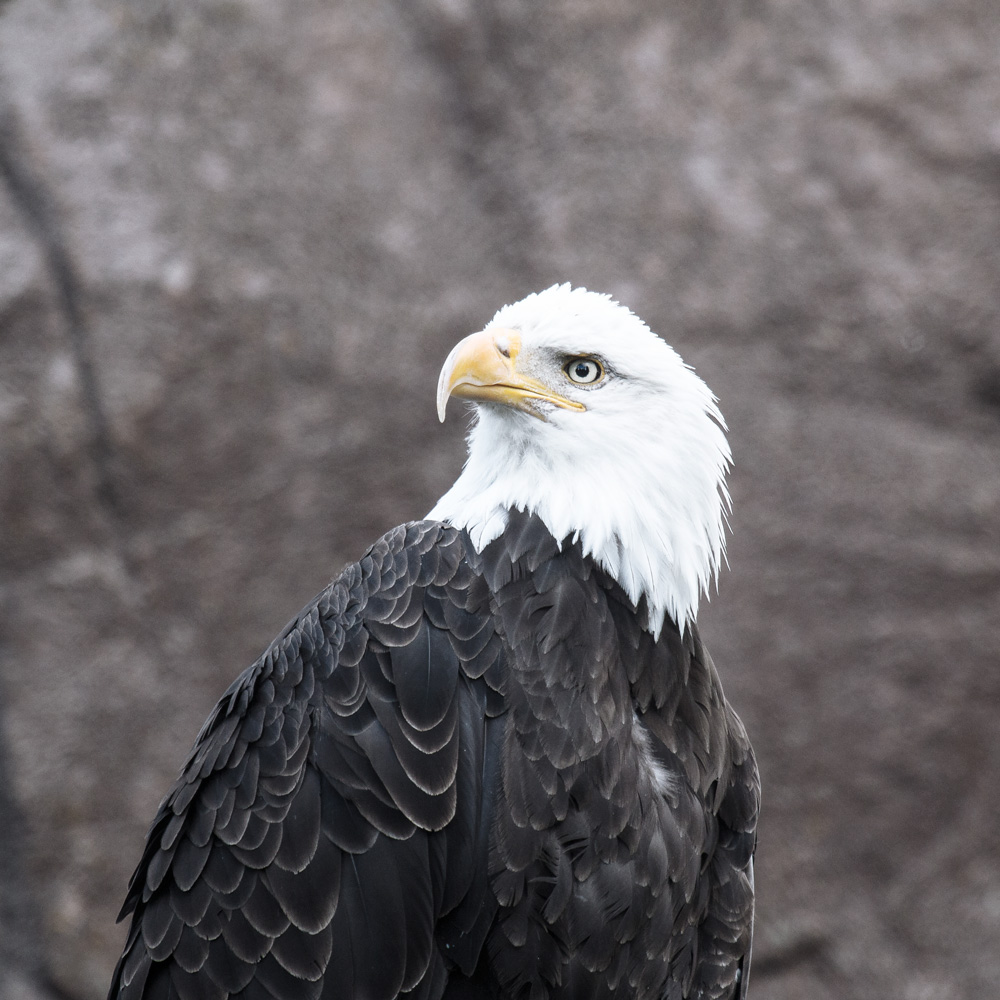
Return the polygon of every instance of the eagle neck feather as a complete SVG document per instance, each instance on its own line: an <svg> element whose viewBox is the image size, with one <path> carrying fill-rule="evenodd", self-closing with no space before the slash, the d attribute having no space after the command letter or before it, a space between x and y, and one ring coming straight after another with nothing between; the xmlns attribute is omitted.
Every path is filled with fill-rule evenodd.
<svg viewBox="0 0 1000 1000"><path fill-rule="evenodd" d="M504 531L514 510L538 515L560 544L579 541L584 555L591 556L623 589L636 607L645 606L644 627L657 639L669 618L683 631L696 617L700 598L715 580L724 552L726 517L729 501L724 479L731 458L721 416L707 388L703 407L688 426L677 426L677 414L671 414L670 426L658 427L655 421L635 433L597 445L583 436L560 434L559 415L539 428L536 418L483 404L469 434L469 455L461 476L428 515L465 529L479 552ZM576 451L576 440L586 440L585 446ZM588 415L571 415L582 422Z"/></svg>

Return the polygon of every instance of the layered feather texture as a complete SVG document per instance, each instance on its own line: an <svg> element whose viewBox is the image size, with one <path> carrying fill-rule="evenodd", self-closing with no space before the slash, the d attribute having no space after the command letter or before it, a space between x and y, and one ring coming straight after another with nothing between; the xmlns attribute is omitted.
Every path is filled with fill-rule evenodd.
<svg viewBox="0 0 1000 1000"><path fill-rule="evenodd" d="M465 532L430 521L389 533L302 613L222 698L203 729L182 774L161 805L123 909L133 921L110 995L121 1000L396 1000L484 1000L488 998L673 1000L735 997L746 981L752 913L752 856L759 791L750 747L693 628L667 627L655 642L624 589L571 539L556 541L540 517L514 512L504 533L478 554Z"/></svg>
<svg viewBox="0 0 1000 1000"><path fill-rule="evenodd" d="M500 908L487 948L502 996L666 999L734 997L740 992L748 969L753 900L751 867L759 793L754 761L744 730L724 699L718 677L692 626L683 634L670 622L655 642L622 587L574 541L556 542L539 516L513 512L504 533L484 549L479 564L494 597L498 628L505 638L508 718L500 775L502 808L496 809L489 870Z"/></svg>
<svg viewBox="0 0 1000 1000"><path fill-rule="evenodd" d="M134 917L111 997L189 1000L317 1000L321 997L388 999L404 993L415 998L440 998L451 969L473 971L493 910L484 865L502 724L501 644L492 623L485 584L469 569L462 535L437 523L401 527L381 540L296 618L262 658L235 682L210 715L176 784L161 804L123 909Z"/></svg>

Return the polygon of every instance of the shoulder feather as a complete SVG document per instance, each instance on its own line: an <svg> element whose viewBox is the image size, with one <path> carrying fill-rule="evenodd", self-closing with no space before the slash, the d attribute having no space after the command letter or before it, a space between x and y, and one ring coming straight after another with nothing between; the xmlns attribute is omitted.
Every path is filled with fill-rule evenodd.
<svg viewBox="0 0 1000 1000"><path fill-rule="evenodd" d="M501 647L492 627L487 590L465 560L466 541L459 532L433 521L402 526L386 535L301 612L221 698L202 729L180 775L159 808L120 916L132 915L131 930L111 988L111 998L199 1000L236 994L281 1000L364 996L384 1000L410 990L415 998L439 996L451 967L474 969L485 930L476 916L488 910L485 858L502 681ZM464 942L446 961L435 934Z"/></svg>

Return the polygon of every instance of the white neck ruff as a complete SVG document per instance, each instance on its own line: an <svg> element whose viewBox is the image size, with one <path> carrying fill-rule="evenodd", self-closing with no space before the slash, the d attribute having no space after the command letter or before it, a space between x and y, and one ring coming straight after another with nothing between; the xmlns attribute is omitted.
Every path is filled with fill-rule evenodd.
<svg viewBox="0 0 1000 1000"><path fill-rule="evenodd" d="M569 420L586 421L588 414L554 414L552 424L542 424L533 417L487 405L477 407L479 415L469 435L469 456L461 476L427 516L466 529L479 552L505 529L512 508L538 514L556 540L580 540L584 554L592 556L623 588L636 605L645 595L648 612L646 628L657 638L667 615L682 629L696 618L700 596L715 580L723 556L729 496L723 480L731 458L720 415L709 394L710 409L698 412L692 426L647 426L596 445L592 440L581 455L559 438L558 425Z"/></svg>

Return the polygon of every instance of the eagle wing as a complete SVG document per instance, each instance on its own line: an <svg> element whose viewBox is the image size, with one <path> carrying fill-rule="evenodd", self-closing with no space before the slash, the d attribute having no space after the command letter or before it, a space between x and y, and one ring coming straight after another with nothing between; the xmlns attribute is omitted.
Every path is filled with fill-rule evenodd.
<svg viewBox="0 0 1000 1000"><path fill-rule="evenodd" d="M389 1000L405 990L415 999L441 996L448 978L472 975L494 911L485 862L502 721L502 652L488 609L489 593L466 561L463 535L434 521L401 526L383 537L294 620L256 663L236 680L210 714L178 779L161 804L121 912L133 920L110 990L111 1000L259 1000Z"/></svg>
<svg viewBox="0 0 1000 1000"><path fill-rule="evenodd" d="M719 747L718 765L703 772L710 780L706 789L706 802L714 822L717 840L706 870L709 886L708 907L700 925L698 946L699 964L694 977L694 996L709 998L727 996L743 1000L747 994L751 960L754 908L754 859L761 794L759 775L753 750L742 722L723 696L716 712L717 730L712 737ZM713 686L721 694L721 688L712 659L694 628L692 639L693 663L710 678Z"/></svg>
<svg viewBox="0 0 1000 1000"><path fill-rule="evenodd" d="M704 1000L744 1000L749 979L754 911L753 859L760 802L760 783L755 758L743 724L724 697L715 667L693 624L682 635L676 629L645 655L666 661L645 673L634 686L639 717L649 732L653 749L664 769L692 792L690 799L700 816L686 825L706 831L697 886L685 891L697 902L691 923L673 928L681 948L673 974L679 995ZM644 636L634 643L642 651Z"/></svg>
<svg viewBox="0 0 1000 1000"><path fill-rule="evenodd" d="M502 763L503 808L497 811L489 853L494 889L501 905L496 931L488 940L491 964L505 995L604 999L625 996L661 1000L734 1000L745 995L753 909L752 862L759 797L756 766L743 726L724 698L721 682L693 624L682 631L669 621L657 639L640 625L645 617L614 580L584 555L578 540L556 541L538 516L514 511L503 534L484 549L478 562L494 596L498 627L510 650L507 695L509 711Z"/></svg>

